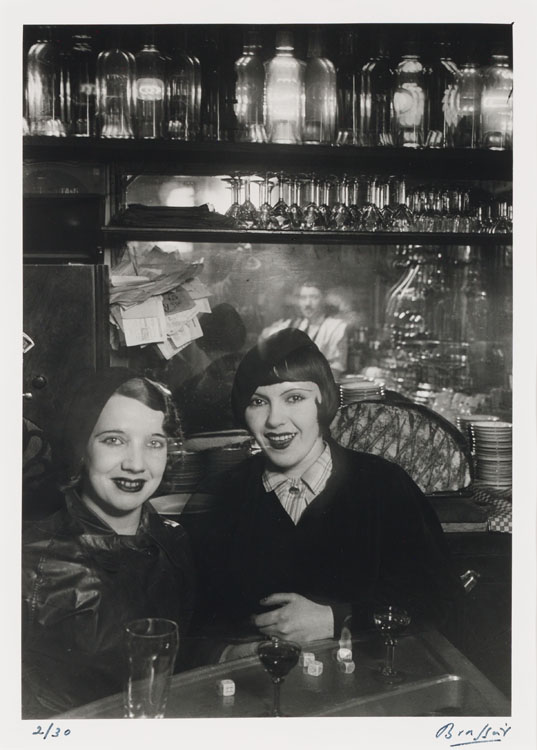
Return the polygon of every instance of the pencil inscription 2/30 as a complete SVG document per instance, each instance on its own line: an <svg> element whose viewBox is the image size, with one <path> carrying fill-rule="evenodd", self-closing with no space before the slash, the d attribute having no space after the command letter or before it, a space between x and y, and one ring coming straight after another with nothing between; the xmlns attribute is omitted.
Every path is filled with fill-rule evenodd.
<svg viewBox="0 0 537 750"><path fill-rule="evenodd" d="M33 735L41 735L44 740L48 738L55 738L61 736L67 736L71 734L71 730L68 728L62 730L61 727L56 727L52 721L46 729L40 725L37 725L35 731L32 732Z"/></svg>

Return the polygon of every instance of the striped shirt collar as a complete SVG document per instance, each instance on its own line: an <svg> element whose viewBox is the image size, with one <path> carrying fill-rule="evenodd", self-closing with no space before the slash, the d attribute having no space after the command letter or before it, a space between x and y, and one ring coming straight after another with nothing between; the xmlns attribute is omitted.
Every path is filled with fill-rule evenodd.
<svg viewBox="0 0 537 750"><path fill-rule="evenodd" d="M300 478L290 478L280 472L276 472L266 468L262 476L262 481L266 492L275 491L279 498L279 489L286 490L287 486L299 486L302 481L305 484L311 493L311 499L317 496L324 488L332 470L332 458L329 445L325 443L325 448L319 457L305 472Z"/></svg>

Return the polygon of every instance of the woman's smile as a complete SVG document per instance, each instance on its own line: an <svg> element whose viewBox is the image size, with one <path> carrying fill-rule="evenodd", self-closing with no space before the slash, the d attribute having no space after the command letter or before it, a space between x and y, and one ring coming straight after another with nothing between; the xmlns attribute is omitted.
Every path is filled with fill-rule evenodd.
<svg viewBox="0 0 537 750"><path fill-rule="evenodd" d="M318 406L321 402L321 393L316 383L310 381L286 382L257 387L245 410L245 420L248 428L257 441L269 464L275 469L289 476L300 476L320 455L324 447L318 417Z"/></svg>

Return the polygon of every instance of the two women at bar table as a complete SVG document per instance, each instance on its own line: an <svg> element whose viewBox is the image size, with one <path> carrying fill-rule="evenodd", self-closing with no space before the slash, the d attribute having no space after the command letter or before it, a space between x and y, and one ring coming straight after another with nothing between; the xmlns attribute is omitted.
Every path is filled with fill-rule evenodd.
<svg viewBox="0 0 537 750"><path fill-rule="evenodd" d="M178 621L182 639L181 660L191 665L253 653L256 642L270 636L305 642L338 636L345 622L356 632L371 625L372 610L380 603L399 604L414 616L442 627L462 588L453 572L437 518L419 489L401 468L378 457L344 449L330 438L329 426L338 408L338 392L328 362L304 331L286 328L249 350L238 367L232 390L232 407L237 423L247 428L262 450L227 472L206 478L187 504L178 526L159 517L148 502L160 484L166 461L166 436L179 433L169 398L161 386L123 370L111 370L91 378L76 396L67 421L65 450L71 480L64 510L28 529L23 544L23 699L26 718L47 716L121 689L121 632L128 619L157 615ZM190 547L198 581L197 605L192 619L194 578Z"/></svg>

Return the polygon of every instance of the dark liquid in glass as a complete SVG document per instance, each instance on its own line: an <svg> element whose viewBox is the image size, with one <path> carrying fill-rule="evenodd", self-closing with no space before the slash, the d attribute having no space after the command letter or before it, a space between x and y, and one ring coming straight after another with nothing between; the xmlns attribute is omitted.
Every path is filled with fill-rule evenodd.
<svg viewBox="0 0 537 750"><path fill-rule="evenodd" d="M282 642L265 644L259 651L259 658L264 667L274 678L279 679L284 678L297 663L300 651L295 645Z"/></svg>

